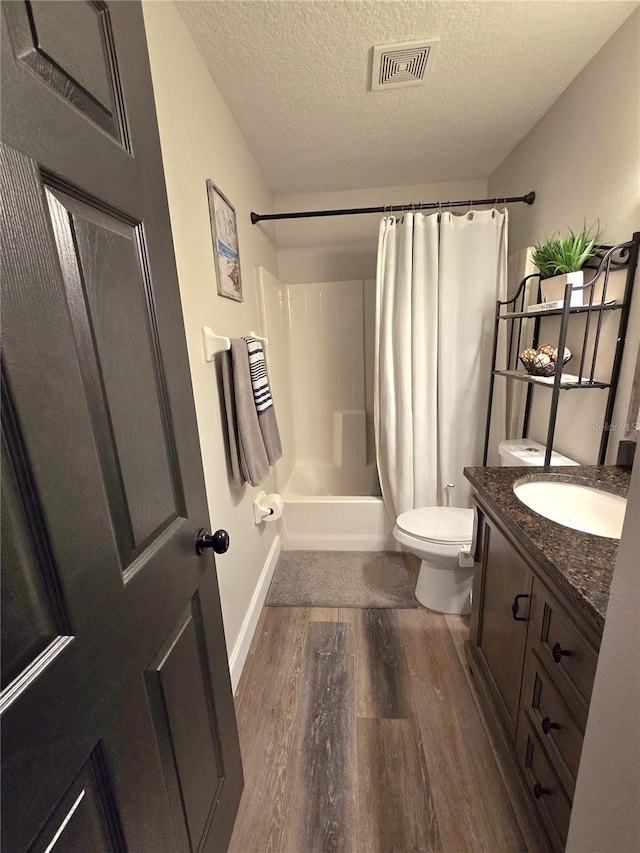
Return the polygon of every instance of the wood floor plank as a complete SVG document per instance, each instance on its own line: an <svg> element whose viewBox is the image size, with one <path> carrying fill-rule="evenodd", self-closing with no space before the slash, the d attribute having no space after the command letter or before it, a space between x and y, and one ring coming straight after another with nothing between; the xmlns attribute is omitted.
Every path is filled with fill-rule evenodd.
<svg viewBox="0 0 640 853"><path fill-rule="evenodd" d="M352 608L339 608L339 616L337 621L349 623L354 623L358 609Z"/></svg>
<svg viewBox="0 0 640 853"><path fill-rule="evenodd" d="M500 851L522 851L526 849L494 760L493 754L470 691L444 616L424 609L395 611L394 615L406 655L415 712L424 745L425 757L443 850L459 853L496 853Z"/></svg>
<svg viewBox="0 0 640 853"><path fill-rule="evenodd" d="M444 616L454 647L463 670L468 666L466 659L464 645L469 636L469 632L470 616L465 616L448 614Z"/></svg>
<svg viewBox="0 0 640 853"><path fill-rule="evenodd" d="M418 727L410 720L358 718L357 725L358 774L361 782L358 823L359 850L363 853L401 853L443 851Z"/></svg>
<svg viewBox="0 0 640 853"><path fill-rule="evenodd" d="M294 721L298 705L298 692L308 614L307 609L289 608L264 608L264 618L261 622L261 634L236 709L245 781L245 785L228 853L243 853L283 849L284 816L286 772L293 741Z"/></svg>
<svg viewBox="0 0 640 853"><path fill-rule="evenodd" d="M356 685L357 697L356 712L359 717L371 717L389 719L408 719L411 715L411 695L408 670L403 647L395 627L394 615L398 611L385 609L356 610L355 630L356 640Z"/></svg>
<svg viewBox="0 0 640 853"><path fill-rule="evenodd" d="M317 850L343 850L352 853L442 849L442 853L516 853L525 849L486 735L457 652L467 635L464 620L442 616L425 609L375 611L268 607L263 610L235 699L246 783L230 847L231 853L306 853Z"/></svg>
<svg viewBox="0 0 640 853"><path fill-rule="evenodd" d="M322 853L326 851L357 851L356 800L355 703L352 627L344 623L310 622L307 628L300 700L295 726L295 737L288 768L286 822L283 850L309 853Z"/></svg>
<svg viewBox="0 0 640 853"><path fill-rule="evenodd" d="M339 619L339 608L327 608L315 607L313 608L309 608L309 620L312 621L337 622L342 620Z"/></svg>

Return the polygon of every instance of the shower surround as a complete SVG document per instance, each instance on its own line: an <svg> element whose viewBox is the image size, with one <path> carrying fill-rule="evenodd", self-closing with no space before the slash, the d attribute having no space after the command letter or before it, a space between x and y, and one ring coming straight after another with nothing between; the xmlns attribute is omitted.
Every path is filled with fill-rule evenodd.
<svg viewBox="0 0 640 853"><path fill-rule="evenodd" d="M394 548L390 524L381 501L377 478L373 440L373 370L375 282L363 280L306 284L282 284L265 270L259 270L258 285L265 332L269 340L268 354L272 385L283 436L283 459L277 464L276 481L285 503L282 531L286 549L360 550Z"/></svg>

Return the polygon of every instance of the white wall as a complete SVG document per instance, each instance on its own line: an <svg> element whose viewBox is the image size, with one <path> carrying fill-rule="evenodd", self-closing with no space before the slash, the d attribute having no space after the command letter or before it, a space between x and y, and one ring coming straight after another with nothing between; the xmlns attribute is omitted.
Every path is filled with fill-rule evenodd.
<svg viewBox="0 0 640 853"><path fill-rule="evenodd" d="M510 244L512 253L569 226L574 229L599 218L608 243L626 240L640 227L640 76L637 69L640 52L640 11L636 11L618 30L489 179L489 195L511 195L534 188L538 195L533 207L512 206ZM640 797L640 642L638 553L640 549L640 462L635 467L624 533L614 577L582 755L567 846L568 853L597 853L608 850L624 853L637 850L640 843L638 804ZM594 461L599 435L588 428L590 423L602 418L602 408L590 408L574 396L583 392L572 392L558 428L556 449L580 461ZM614 423L626 422L640 331L640 280L637 280ZM531 436L544 439L544 408L539 405ZM612 462L622 429L611 438L609 458Z"/></svg>
<svg viewBox="0 0 640 853"><path fill-rule="evenodd" d="M558 230L577 229L598 219L608 243L628 240L640 226L640 76L638 66L640 50L640 13L638 9L593 58L531 131L489 178L488 195L515 195L534 189L537 195L534 206L514 205L510 211L510 252L515 252L541 240ZM556 449L582 463L592 463L596 460L600 434L592 425L603 421L602 391L565 393L561 405L555 444ZM613 422L622 425L626 421L640 333L640 282L638 274ZM546 415L551 394L543 389L536 389L530 436L542 441L546 438ZM624 432L621 428L611 436L608 461L614 461L617 442ZM611 352L613 335L604 342Z"/></svg>
<svg viewBox="0 0 640 853"><path fill-rule="evenodd" d="M608 850L617 853L636 853L640 848L640 573L638 569L638 555L640 551L640 457L634 467L623 536L613 580L575 794L566 853L601 853Z"/></svg>
<svg viewBox="0 0 640 853"><path fill-rule="evenodd" d="M273 397L277 404L277 413L283 453L274 470L274 487L279 492L283 492L289 479L296 461L296 449L292 385L293 365L287 301L287 286L280 283L278 279L264 268L259 269L259 305L262 329L268 338L267 354L269 373Z"/></svg>
<svg viewBox="0 0 640 853"><path fill-rule="evenodd" d="M216 558L228 651L231 655L248 638L242 635L242 627L276 534L273 526L254 524L252 502L257 490L247 486L239 491L230 487L217 365L204 363L200 327L207 324L223 336L241 336L258 327L255 267L260 264L277 275L277 254L268 229L252 227L249 218L250 209L271 210L274 201L257 165L173 3L144 1L143 6L179 280L212 530L222 527L230 531L231 547L227 554ZM211 178L231 201L237 212L244 302L239 303L217 296L205 179Z"/></svg>
<svg viewBox="0 0 640 853"><path fill-rule="evenodd" d="M277 238L280 279L286 283L305 283L370 279L375 278L378 230L381 213L352 216L328 217L277 222ZM487 180L473 181L449 182L403 186L391 186L349 191L321 192L280 196L275 199L275 212L338 209L436 201L461 200L487 197Z"/></svg>

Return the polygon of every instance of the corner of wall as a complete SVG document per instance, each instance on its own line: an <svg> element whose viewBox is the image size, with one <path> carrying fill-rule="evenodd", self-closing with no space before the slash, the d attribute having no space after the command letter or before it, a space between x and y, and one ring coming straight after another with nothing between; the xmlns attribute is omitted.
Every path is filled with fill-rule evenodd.
<svg viewBox="0 0 640 853"><path fill-rule="evenodd" d="M233 648L238 661L247 642L247 625L253 625L251 614L264 577L265 558L268 564L275 542L276 530L255 527L252 506L256 490L248 486L236 491L229 483L224 416L216 365L203 361L201 325L209 325L218 333L230 337L241 336L258 327L259 321L254 269L260 266L278 272L277 254L272 238L273 228L251 225L250 210L272 211L274 197L174 4L144 0L143 8L185 328L211 526L228 529L231 539L231 550L217 561L219 588L228 648ZM239 303L218 295L206 185L207 178L214 180L236 209L244 302Z"/></svg>

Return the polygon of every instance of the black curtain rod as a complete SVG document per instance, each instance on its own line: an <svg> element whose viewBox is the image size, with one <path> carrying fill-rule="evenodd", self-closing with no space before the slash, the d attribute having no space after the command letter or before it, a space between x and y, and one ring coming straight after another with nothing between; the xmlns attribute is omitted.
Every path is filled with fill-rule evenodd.
<svg viewBox="0 0 640 853"><path fill-rule="evenodd" d="M534 204L536 192L532 191L524 196L469 200L465 201L439 202L384 206L360 208L292 212L260 215L254 212L250 213L252 225L261 221L349 215L379 213L388 213L400 211L416 211L432 209L448 209L454 207L478 206L492 204L502 204L523 202L529 205Z"/></svg>

